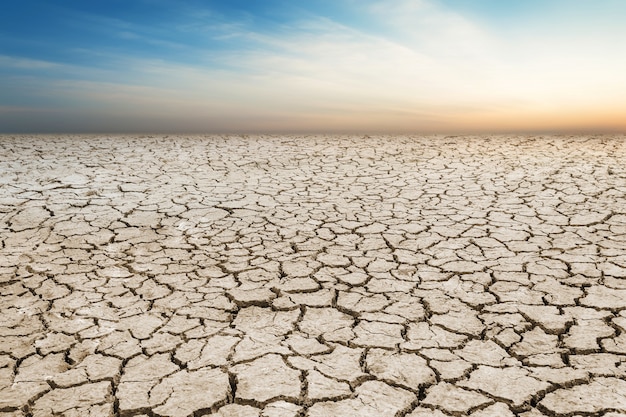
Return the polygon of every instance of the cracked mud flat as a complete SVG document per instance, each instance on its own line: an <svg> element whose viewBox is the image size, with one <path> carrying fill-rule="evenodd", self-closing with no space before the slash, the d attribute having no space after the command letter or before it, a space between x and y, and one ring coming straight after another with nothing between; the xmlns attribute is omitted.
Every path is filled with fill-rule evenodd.
<svg viewBox="0 0 626 417"><path fill-rule="evenodd" d="M626 142L624 137L216 137L25 137L0 136L0 417L91 416L218 416L222 417L429 416L521 417L626 415Z"/></svg>

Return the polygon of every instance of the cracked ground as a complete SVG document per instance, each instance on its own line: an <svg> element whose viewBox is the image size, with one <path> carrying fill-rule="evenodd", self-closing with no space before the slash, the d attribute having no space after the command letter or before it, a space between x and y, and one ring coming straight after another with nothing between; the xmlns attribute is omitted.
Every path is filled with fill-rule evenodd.
<svg viewBox="0 0 626 417"><path fill-rule="evenodd" d="M626 138L618 136L483 137L331 136L292 137L4 136L0 145L0 417L200 416L240 417L427 416L521 417L626 415Z"/></svg>

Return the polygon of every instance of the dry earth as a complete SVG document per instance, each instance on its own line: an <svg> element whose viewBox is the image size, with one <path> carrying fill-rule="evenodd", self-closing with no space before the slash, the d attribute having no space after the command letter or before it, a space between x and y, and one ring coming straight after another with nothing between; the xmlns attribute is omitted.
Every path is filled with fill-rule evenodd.
<svg viewBox="0 0 626 417"><path fill-rule="evenodd" d="M223 417L442 416L509 417L626 415L626 137L218 137L4 136L0 138L0 417L93 416L195 416L208 414Z"/></svg>

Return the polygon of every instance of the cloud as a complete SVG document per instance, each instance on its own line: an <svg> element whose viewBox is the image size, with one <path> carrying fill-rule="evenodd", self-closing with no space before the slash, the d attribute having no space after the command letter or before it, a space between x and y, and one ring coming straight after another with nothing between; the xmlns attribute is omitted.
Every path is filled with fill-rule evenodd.
<svg viewBox="0 0 626 417"><path fill-rule="evenodd" d="M19 106L0 106L0 114L28 113L32 114L41 113L51 113L58 112L58 109L46 108L39 108Z"/></svg>
<svg viewBox="0 0 626 417"><path fill-rule="evenodd" d="M59 68L61 65L57 63L48 61L30 59L26 58L16 57L12 56L0 55L0 68L8 68L24 70L46 70L48 69Z"/></svg>

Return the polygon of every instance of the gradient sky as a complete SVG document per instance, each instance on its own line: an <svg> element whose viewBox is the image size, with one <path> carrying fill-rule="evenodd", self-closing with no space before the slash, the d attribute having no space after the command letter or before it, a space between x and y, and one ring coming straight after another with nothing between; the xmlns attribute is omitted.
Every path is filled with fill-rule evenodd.
<svg viewBox="0 0 626 417"><path fill-rule="evenodd" d="M626 131L626 0L221 0L58 0L54 1L8 0L0 13L0 132L412 132L416 133L447 132Z"/></svg>

